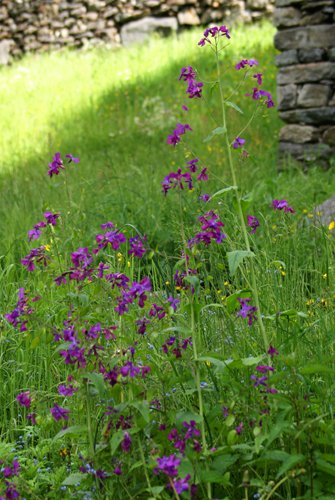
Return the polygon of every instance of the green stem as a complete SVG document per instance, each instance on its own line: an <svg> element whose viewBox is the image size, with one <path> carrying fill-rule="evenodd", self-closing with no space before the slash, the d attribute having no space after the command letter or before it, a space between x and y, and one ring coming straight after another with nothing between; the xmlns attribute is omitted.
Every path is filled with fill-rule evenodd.
<svg viewBox="0 0 335 500"><path fill-rule="evenodd" d="M87 425L89 437L90 448L90 452L93 460L94 460L95 451L94 450L94 442L92 428L92 424L91 417L89 400L88 389L88 382L86 381L84 382L85 390L86 405L87 415Z"/></svg>
<svg viewBox="0 0 335 500"><path fill-rule="evenodd" d="M228 153L228 159L233 181L233 185L237 185L231 150L228 135L225 107L223 96L222 85L220 75L219 59L217 49L216 51L216 58L220 93L222 105L223 121L223 125L226 129L225 135L226 145ZM255 274L252 259L250 259L249 262L252 286L253 299L257 308L256 314L263 339L264 347L267 352L269 349L269 344L261 315ZM250 251L250 245L243 214L240 195L236 189L236 197L238 206L238 210L243 234L247 250ZM270 366L271 359L268 354L268 363Z"/></svg>

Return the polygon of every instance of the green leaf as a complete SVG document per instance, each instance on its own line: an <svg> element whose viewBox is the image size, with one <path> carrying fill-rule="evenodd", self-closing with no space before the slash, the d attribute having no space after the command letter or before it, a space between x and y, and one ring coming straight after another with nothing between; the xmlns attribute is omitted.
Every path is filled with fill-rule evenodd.
<svg viewBox="0 0 335 500"><path fill-rule="evenodd" d="M50 365L52 360L57 353L62 350L65 350L71 347L73 343L71 342L65 342L57 347L49 358L48 361L48 365Z"/></svg>
<svg viewBox="0 0 335 500"><path fill-rule="evenodd" d="M199 475L202 482L206 482L215 483L227 486L231 484L229 482L230 474L228 473L222 475L216 471L199 470Z"/></svg>
<svg viewBox="0 0 335 500"><path fill-rule="evenodd" d="M66 478L62 483L62 485L73 485L81 481L87 477L87 475L85 474L75 473L77 474L73 474Z"/></svg>
<svg viewBox="0 0 335 500"><path fill-rule="evenodd" d="M199 290L200 285L199 280L196 276L187 276L183 278L183 280L189 282L193 287L195 291L195 294L197 294Z"/></svg>
<svg viewBox="0 0 335 500"><path fill-rule="evenodd" d="M281 316L292 317L297 316L297 311L293 309L291 309L281 312L280 313L280 318Z"/></svg>
<svg viewBox="0 0 335 500"><path fill-rule="evenodd" d="M242 289L227 297L226 301L227 305L227 311L230 315L233 311L235 309L240 305L238 299L239 298L250 298L252 295L251 291L247 289Z"/></svg>
<svg viewBox="0 0 335 500"><path fill-rule="evenodd" d="M279 260L277 260L270 263L273 264L278 267L282 266L285 270L286 268L286 266L284 262Z"/></svg>
<svg viewBox="0 0 335 500"><path fill-rule="evenodd" d="M216 82L211 86L210 91L210 98L212 98L212 96L213 92L217 92L218 90L218 82Z"/></svg>
<svg viewBox="0 0 335 500"><path fill-rule="evenodd" d="M314 364L312 365L308 365L305 367L300 369L300 373L303 375L309 375L313 374L322 373L334 374L335 370L324 365L318 364Z"/></svg>
<svg viewBox="0 0 335 500"><path fill-rule="evenodd" d="M119 445L124 438L124 431L122 431L114 434L111 441L111 455L113 456Z"/></svg>
<svg viewBox="0 0 335 500"><path fill-rule="evenodd" d="M243 358L241 360L244 366L251 366L257 364L258 364L262 361L263 357L262 355L261 355L257 357L253 357Z"/></svg>
<svg viewBox="0 0 335 500"><path fill-rule="evenodd" d="M213 131L211 133L207 138L203 140L203 142L207 142L208 141L214 137L214 135L218 135L226 132L226 128L224 127L218 127Z"/></svg>
<svg viewBox="0 0 335 500"><path fill-rule="evenodd" d="M149 403L146 401L140 402L135 400L135 401L130 402L129 406L132 406L138 410L146 421L147 422L149 423L150 421L149 411L150 409Z"/></svg>
<svg viewBox="0 0 335 500"><path fill-rule="evenodd" d="M239 454L233 455L229 454L226 454L219 456L214 459L211 465L218 473L223 474L227 470L239 459L240 455Z"/></svg>
<svg viewBox="0 0 335 500"><path fill-rule="evenodd" d="M199 318L199 314L203 307L201 304L193 302L192 304L190 303L185 306L184 307L184 312L185 310L190 318L191 316L192 312L192 308L193 306L194 319L195 323L198 323Z"/></svg>
<svg viewBox="0 0 335 500"><path fill-rule="evenodd" d="M185 422L190 423L191 420L195 420L196 423L198 423L202 422L203 418L202 416L191 411L185 411L187 412L183 412L177 413L176 418L176 422Z"/></svg>
<svg viewBox="0 0 335 500"><path fill-rule="evenodd" d="M103 376L99 374L92 372L86 372L82 374L82 378L86 378L91 381L97 390L99 394L100 398L103 398L105 394L105 386Z"/></svg>
<svg viewBox="0 0 335 500"><path fill-rule="evenodd" d="M225 366L226 366L224 362L218 359L205 356L207 357L199 357L198 356L197 361L203 361L208 362L216 366L223 375L227 374L226 373L225 370Z"/></svg>
<svg viewBox="0 0 335 500"><path fill-rule="evenodd" d="M220 196L221 195L226 193L232 190L236 190L239 188L236 186L229 186L229 187L222 189L217 192L213 195L211 196L210 200L214 199Z"/></svg>
<svg viewBox="0 0 335 500"><path fill-rule="evenodd" d="M30 350L34 349L40 344L41 340L41 338L39 337L35 337L32 341L30 345Z"/></svg>
<svg viewBox="0 0 335 500"><path fill-rule="evenodd" d="M244 258L247 257L255 257L255 255L253 252L249 251L237 250L239 251L227 252L229 268L230 272L230 273L233 277L240 263L241 264L242 263Z"/></svg>
<svg viewBox="0 0 335 500"><path fill-rule="evenodd" d="M290 456L284 461L284 462L278 471L276 478L277 479L284 474L289 470L296 466L298 463L302 464L305 460L305 459L304 455L300 454L295 454ZM333 467L333 468L335 472L335 467Z"/></svg>
<svg viewBox="0 0 335 500"><path fill-rule="evenodd" d="M232 107L239 112L239 113L244 114L242 110L234 103L229 101L225 101L225 104L228 106Z"/></svg>
<svg viewBox="0 0 335 500"><path fill-rule="evenodd" d="M168 328L163 330L162 333L164 333L170 331L176 331L184 333L192 333L192 330L190 328L186 327L170 327Z"/></svg>
<svg viewBox="0 0 335 500"><path fill-rule="evenodd" d="M86 425L74 425L76 426L69 427L66 429L62 430L54 437L52 442L54 442L59 439L66 435L69 435L69 437L76 437L84 434L87 433L87 429Z"/></svg>

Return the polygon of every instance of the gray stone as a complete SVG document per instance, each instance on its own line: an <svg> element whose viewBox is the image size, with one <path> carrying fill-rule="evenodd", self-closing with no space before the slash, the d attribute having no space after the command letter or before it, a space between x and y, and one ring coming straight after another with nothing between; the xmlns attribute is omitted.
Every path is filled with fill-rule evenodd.
<svg viewBox="0 0 335 500"><path fill-rule="evenodd" d="M246 3L247 8L249 8L253 10L264 9L265 9L267 4L267 0L247 0Z"/></svg>
<svg viewBox="0 0 335 500"><path fill-rule="evenodd" d="M328 228L330 223L335 220L335 195L333 195L333 196L314 208L314 212L319 215L316 219L316 220L321 222L322 225L327 227ZM306 220L306 223L310 222Z"/></svg>
<svg viewBox="0 0 335 500"><path fill-rule="evenodd" d="M299 63L298 58L298 53L296 49L291 49L293 50L289 50L282 52L282 53L275 56L275 63L277 67L287 66Z"/></svg>
<svg viewBox="0 0 335 500"><path fill-rule="evenodd" d="M323 144L297 144L286 142L279 143L278 151L279 157L284 157L290 155L296 159L301 161L305 160L310 161L318 159L330 159L335 152L335 149Z"/></svg>
<svg viewBox="0 0 335 500"><path fill-rule="evenodd" d="M289 6L294 4L295 5L299 6L304 0L275 0L275 6L278 7L284 7Z"/></svg>
<svg viewBox="0 0 335 500"><path fill-rule="evenodd" d="M150 9L148 9L142 10L138 9L136 10L130 10L126 12L120 12L116 14L114 18L116 22L122 24L127 22L133 19L133 20L141 18L146 16L150 14Z"/></svg>
<svg viewBox="0 0 335 500"><path fill-rule="evenodd" d="M303 107L307 108L318 107L326 106L327 105L332 93L331 89L329 86L318 84L304 84L299 94L298 99L298 107Z"/></svg>
<svg viewBox="0 0 335 500"><path fill-rule="evenodd" d="M301 109L283 111L279 113L279 117L285 122L290 123L299 123L303 124L314 125L335 124L335 107L326 106L328 107Z"/></svg>
<svg viewBox="0 0 335 500"><path fill-rule="evenodd" d="M71 11L71 15L74 16L81 16L86 13L86 8L82 5L81 5L76 8L72 10Z"/></svg>
<svg viewBox="0 0 335 500"><path fill-rule="evenodd" d="M330 145L331 146L335 146L335 127L331 127L325 131L322 138L323 142Z"/></svg>
<svg viewBox="0 0 335 500"><path fill-rule="evenodd" d="M328 59L333 62L335 62L335 47L328 49Z"/></svg>
<svg viewBox="0 0 335 500"><path fill-rule="evenodd" d="M302 144L310 142L317 142L320 137L320 133L319 133L318 129L312 126L305 126L293 124L291 125L287 125L282 128L279 133L279 142L288 142L296 144Z"/></svg>
<svg viewBox="0 0 335 500"><path fill-rule="evenodd" d="M147 37L151 32L159 32L165 35L167 35L174 31L177 31L178 27L177 19L173 17L163 17L161 18L147 17L137 21L131 22L121 28L121 41L124 46L128 46L134 43L142 43Z"/></svg>
<svg viewBox="0 0 335 500"><path fill-rule="evenodd" d="M119 12L119 9L116 7L110 7L112 8L108 8L104 13L103 16L105 19L113 16Z"/></svg>
<svg viewBox="0 0 335 500"><path fill-rule="evenodd" d="M275 8L273 16L273 22L274 26L279 27L289 27L298 26L300 21L301 16L301 12L293 7L286 7L282 8Z"/></svg>
<svg viewBox="0 0 335 500"><path fill-rule="evenodd" d="M321 24L328 19L328 15L327 14L322 12L323 11L318 11L312 14L308 15L307 15L301 18L300 23L301 26L305 26Z"/></svg>
<svg viewBox="0 0 335 500"><path fill-rule="evenodd" d="M98 12L88 12L87 14L86 12L85 19L88 21L95 21L97 20L99 16ZM105 14L104 17L106 17Z"/></svg>
<svg viewBox="0 0 335 500"><path fill-rule="evenodd" d="M277 86L277 104L278 110L295 109L297 102L297 86L293 84L282 86Z"/></svg>
<svg viewBox="0 0 335 500"><path fill-rule="evenodd" d="M316 48L326 48L335 46L335 30L333 25L326 25L312 26L304 28L301 27L297 28L293 28L278 32L274 37L275 47L279 50L283 51L284 50L299 48L307 49Z"/></svg>
<svg viewBox="0 0 335 500"><path fill-rule="evenodd" d="M200 24L200 20L194 8L195 7L191 7L186 10L180 12L179 11L177 16L179 24L184 25L198 25Z"/></svg>
<svg viewBox="0 0 335 500"><path fill-rule="evenodd" d="M282 85L294 83L317 82L324 79L335 79L335 63L329 62L318 62L320 63L301 64L293 66L289 66L284 69L280 69L277 74L277 84Z"/></svg>
<svg viewBox="0 0 335 500"><path fill-rule="evenodd" d="M335 106L335 93L330 101L329 100L328 106Z"/></svg>
<svg viewBox="0 0 335 500"><path fill-rule="evenodd" d="M7 65L10 61L10 48L13 42L14 41L10 40L5 39L0 42L0 65Z"/></svg>
<svg viewBox="0 0 335 500"><path fill-rule="evenodd" d="M298 52L298 57L300 62L303 63L318 62L323 60L324 52L324 50L320 48L315 48L313 49L299 49Z"/></svg>

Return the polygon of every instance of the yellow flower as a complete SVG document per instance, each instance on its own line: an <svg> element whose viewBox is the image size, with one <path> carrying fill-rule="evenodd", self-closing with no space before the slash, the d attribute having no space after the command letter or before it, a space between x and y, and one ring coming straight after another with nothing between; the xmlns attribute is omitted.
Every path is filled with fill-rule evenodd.
<svg viewBox="0 0 335 500"><path fill-rule="evenodd" d="M226 286L229 284L227 281L223 284Z"/></svg>
<svg viewBox="0 0 335 500"><path fill-rule="evenodd" d="M45 250L49 252L50 252L50 247L51 249L52 245L45 245Z"/></svg>
<svg viewBox="0 0 335 500"><path fill-rule="evenodd" d="M271 227L273 228L271 229L276 229L277 226L275 225Z"/></svg>
<svg viewBox="0 0 335 500"><path fill-rule="evenodd" d="M128 267L130 267L130 261L128 261Z"/></svg>
<svg viewBox="0 0 335 500"><path fill-rule="evenodd" d="M221 292L221 290L218 290L217 293L220 294Z"/></svg>
<svg viewBox="0 0 335 500"><path fill-rule="evenodd" d="M333 220L329 225L329 230L330 230L334 229L335 225L335 223Z"/></svg>
<svg viewBox="0 0 335 500"><path fill-rule="evenodd" d="M281 271L281 273L284 277L285 276L285 272L283 271Z"/></svg>
<svg viewBox="0 0 335 500"><path fill-rule="evenodd" d="M308 217L312 218L313 216L313 214L308 214Z"/></svg>
<svg viewBox="0 0 335 500"><path fill-rule="evenodd" d="M327 274L324 274L323 277L325 279L327 279Z"/></svg>
<svg viewBox="0 0 335 500"><path fill-rule="evenodd" d="M209 366L210 368L211 364L209 361L208 361L206 362L207 366Z"/></svg>
<svg viewBox="0 0 335 500"><path fill-rule="evenodd" d="M306 213L307 213L307 209L304 209L303 212Z"/></svg>

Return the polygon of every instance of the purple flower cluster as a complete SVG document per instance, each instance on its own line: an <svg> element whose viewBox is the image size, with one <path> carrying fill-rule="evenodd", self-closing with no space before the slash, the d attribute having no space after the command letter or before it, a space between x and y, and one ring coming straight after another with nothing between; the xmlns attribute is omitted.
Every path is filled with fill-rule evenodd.
<svg viewBox="0 0 335 500"><path fill-rule="evenodd" d="M194 238L188 240L187 244L188 248L193 248L194 244L198 244L202 241L205 242L207 249L212 240L216 241L216 242L221 244L226 235L219 229L225 225L219 220L219 216L215 213L216 212L212 210L202 216L198 217L198 219L202 225L201 228L202 232L198 233Z"/></svg>
<svg viewBox="0 0 335 500"><path fill-rule="evenodd" d="M51 259L45 255L45 246L42 246L36 249L31 249L30 252L25 258L21 259L21 262L23 266L27 268L28 271L34 271L36 268L35 263L43 262L44 267L47 267L47 260Z"/></svg>
<svg viewBox="0 0 335 500"><path fill-rule="evenodd" d="M184 289L185 291L189 289L189 286L191 286L191 293L194 294L195 292L193 285L187 284L185 284L184 279L187 275L187 271L181 272L178 268L173 278L176 287L181 288L179 289ZM198 272L194 269L188 268L188 275L196 275Z"/></svg>
<svg viewBox="0 0 335 500"><path fill-rule="evenodd" d="M16 328L19 325L21 325L20 329L20 333L27 331L26 325L28 322L28 320L23 320L19 318L23 315L29 315L33 313L34 309L30 308L27 304L29 298L25 295L28 295L24 292L24 288L20 288L18 294L18 301L15 308L11 313L5 314L5 319L10 323Z"/></svg>
<svg viewBox="0 0 335 500"><path fill-rule="evenodd" d="M60 419L69 420L69 416L67 415L71 412L69 411L59 407L56 403L54 403L54 407L50 409L50 411L53 417L56 421L59 421Z"/></svg>
<svg viewBox="0 0 335 500"><path fill-rule="evenodd" d="M195 80L195 73L192 67L188 66L187 68L182 68L180 78L179 76L179 81L182 79L187 82L188 82L188 87L185 93L189 93L189 98L201 98L201 94L203 85L203 83L200 83Z"/></svg>
<svg viewBox="0 0 335 500"><path fill-rule="evenodd" d="M116 298L118 304L115 308L115 310L118 314L120 316L129 311L128 305L133 303L134 299L138 299L139 308L143 308L145 300L147 300L147 294L151 289L151 285L150 280L147 276L138 283L133 281L130 288L127 282L125 282L122 287L122 295Z"/></svg>
<svg viewBox="0 0 335 500"><path fill-rule="evenodd" d="M168 138L166 142L167 144L171 144L175 147L180 141L180 136L185 134L186 130L194 131L193 130L188 124L183 125L178 123L176 125L177 128L173 131L173 134L168 136Z"/></svg>
<svg viewBox="0 0 335 500"><path fill-rule="evenodd" d="M60 152L56 153L54 157L52 157L53 161L49 164L49 169L47 172L48 176L49 175L51 179L53 175L58 175L61 168L62 169L66 169L64 168L62 159L60 157ZM80 162L80 158L75 158L71 155L64 155L66 156L64 157L69 158L68 164L72 161L76 163Z"/></svg>
<svg viewBox="0 0 335 500"><path fill-rule="evenodd" d="M20 405L24 406L27 408L29 408L31 404L31 400L29 396L30 392L31 391L25 391L27 392L20 393L16 398Z"/></svg>
<svg viewBox="0 0 335 500"><path fill-rule="evenodd" d="M249 62L246 58L246 60L242 60L238 63L235 66L235 68L238 72L241 68L243 69L247 66L251 67L254 65L259 65L259 63L255 60L249 60Z"/></svg>
<svg viewBox="0 0 335 500"><path fill-rule="evenodd" d="M116 228L112 231L108 231L103 235L96 235L95 237L98 244L97 248L93 250L93 253L96 254L102 249L106 247L110 243L114 251L118 251L121 243L126 243L126 238L123 233L119 232ZM101 228L105 231L106 229L110 229L114 228L114 224L110 222L105 223L107 224L101 224Z"/></svg>
<svg viewBox="0 0 335 500"><path fill-rule="evenodd" d="M251 234L254 234L258 226L259 228L260 224L257 218L248 214L247 216L248 226L252 228Z"/></svg>
<svg viewBox="0 0 335 500"><path fill-rule="evenodd" d="M175 354L176 358L177 359L182 357L182 354L181 349L186 350L188 345L193 345L192 341L192 337L190 337L186 339L176 339L178 338L173 336L168 339L162 346L163 352L168 355L169 350L169 346L174 346L172 345L176 344L176 347L172 350L172 354Z"/></svg>
<svg viewBox="0 0 335 500"><path fill-rule="evenodd" d="M154 303L151 307L149 314L150 317L158 317L159 320L163 319L165 317L166 313L165 309L159 306Z"/></svg>
<svg viewBox="0 0 335 500"><path fill-rule="evenodd" d="M130 247L129 251L129 255L133 255L139 258L143 256L146 251L143 245L143 241L147 241L147 239L146 234L143 239L142 241L142 239L138 234L137 236L129 239Z"/></svg>
<svg viewBox="0 0 335 500"><path fill-rule="evenodd" d="M293 213L295 213L295 210L291 207L289 207L287 201L283 199L284 200L277 201L279 200L273 200L271 205L269 206L274 208L274 210L280 210L284 209L284 213L288 212Z"/></svg>
<svg viewBox="0 0 335 500"><path fill-rule="evenodd" d="M213 39L213 37L226 36L228 40L229 39L231 38L229 34L229 30L224 26L219 27L221 28L215 27L213 27L205 30L203 36L204 34L204 38L201 39L198 43L199 46L204 46L206 42L210 44L212 44L213 43L209 40L209 36L210 34Z"/></svg>
<svg viewBox="0 0 335 500"><path fill-rule="evenodd" d="M251 96L253 100L257 100L261 97L266 97L265 103L267 106L267 108L275 107L274 103L272 99L272 95L269 92L261 90L258 91L258 88L252 87L253 91L252 93L246 94L244 95L248 97Z"/></svg>
<svg viewBox="0 0 335 500"><path fill-rule="evenodd" d="M238 312L237 316L241 316L244 318L248 317L249 321L248 320L248 325L251 326L253 325L253 321L257 321L257 319L254 314L255 311L257 311L257 307L253 307L249 306L248 305L251 299L249 298L238 298L238 302L239 301L241 306L241 310Z"/></svg>
<svg viewBox="0 0 335 500"><path fill-rule="evenodd" d="M56 226L57 224L57 219L59 218L60 214L61 213L57 213L53 214L51 212L47 211L43 213L43 215L46 219L46 223L45 221L41 221L36 224L33 226L33 230L28 231L28 242L29 242L33 239L37 240L42 233L43 232L39 230L47 226L47 225L51 225Z"/></svg>

